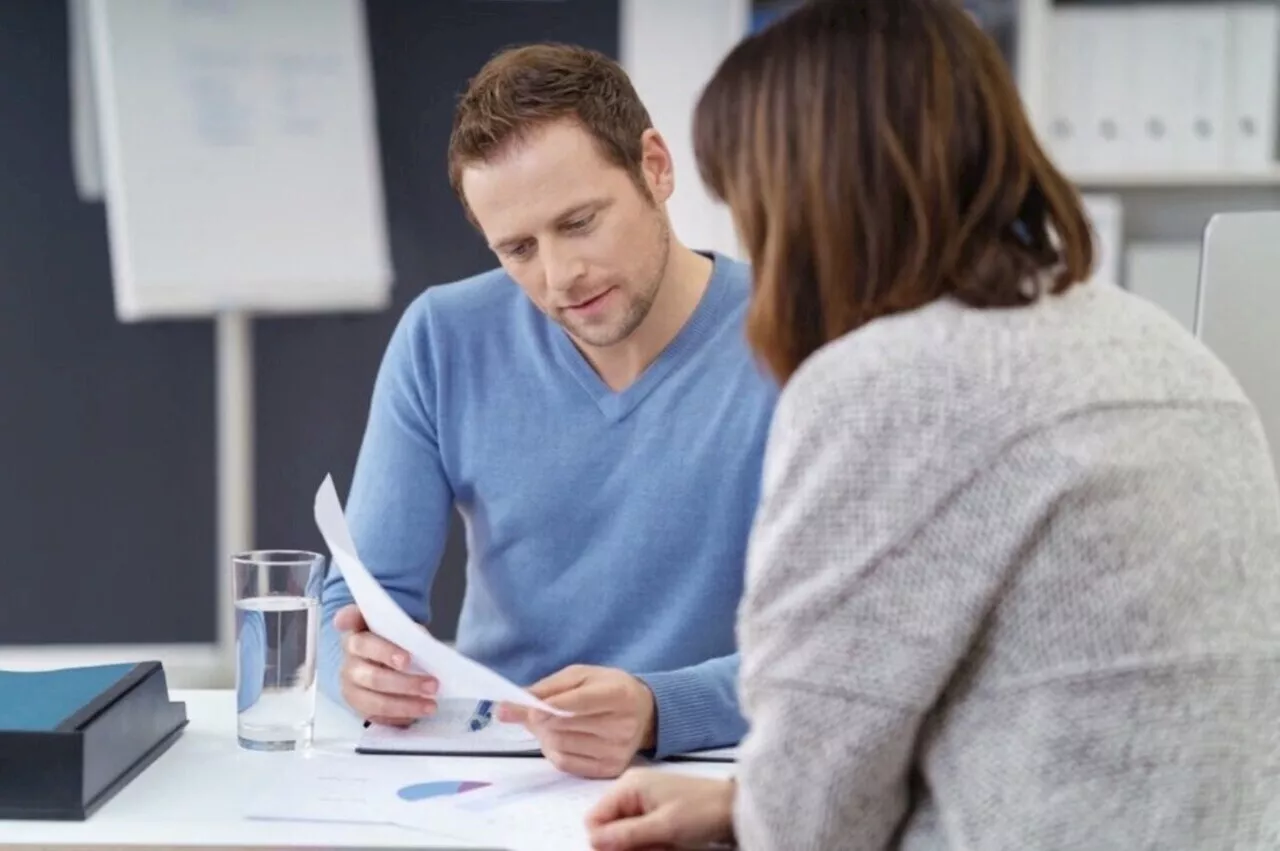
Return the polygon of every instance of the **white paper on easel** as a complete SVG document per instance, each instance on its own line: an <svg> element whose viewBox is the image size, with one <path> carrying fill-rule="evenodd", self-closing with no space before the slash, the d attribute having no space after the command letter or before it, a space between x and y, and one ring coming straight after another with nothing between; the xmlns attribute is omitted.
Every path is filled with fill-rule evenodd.
<svg viewBox="0 0 1280 851"><path fill-rule="evenodd" d="M562 717L572 714L552 707L490 669L465 656L437 639L411 619L369 572L359 558L331 477L327 475L315 498L314 512L317 525L370 630L408 652L417 671L429 673L440 680L439 699L444 700L456 698L499 701L531 707Z"/></svg>
<svg viewBox="0 0 1280 851"><path fill-rule="evenodd" d="M78 188L85 198L105 198L116 316L125 322L210 316L227 312L298 313L385 309L390 303L394 272L390 257L364 3L353 0L74 0L69 17L73 160Z"/></svg>

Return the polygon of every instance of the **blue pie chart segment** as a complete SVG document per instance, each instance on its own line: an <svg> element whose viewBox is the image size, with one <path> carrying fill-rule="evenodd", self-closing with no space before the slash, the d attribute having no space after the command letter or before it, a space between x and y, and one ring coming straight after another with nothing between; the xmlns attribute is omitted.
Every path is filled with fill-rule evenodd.
<svg viewBox="0 0 1280 851"><path fill-rule="evenodd" d="M398 790L398 796L405 801L419 801L433 798L460 794L487 787L490 783L477 781L462 781L450 780L448 781L434 781L408 785Z"/></svg>

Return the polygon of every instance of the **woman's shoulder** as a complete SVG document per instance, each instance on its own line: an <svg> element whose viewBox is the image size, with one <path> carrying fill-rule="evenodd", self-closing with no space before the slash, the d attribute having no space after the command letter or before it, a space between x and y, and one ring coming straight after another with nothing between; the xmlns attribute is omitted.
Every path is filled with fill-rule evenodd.
<svg viewBox="0 0 1280 851"><path fill-rule="evenodd" d="M920 406L930 413L981 416L984 410L999 409L1003 415L1028 421L1053 419L1090 406L1123 403L1243 402L1245 398L1229 372L1194 336L1153 305L1114 287L1093 284L1074 287L1059 295L1046 295L1028 306L1009 308L976 308L945 298L919 309L878 319L825 345L808 358L787 384L780 404L796 408L839 406Z"/></svg>
<svg viewBox="0 0 1280 851"><path fill-rule="evenodd" d="M979 354L991 345L983 330L965 318L969 310L946 301L939 301L914 311L883 317L827 343L807 358L785 384L778 405L794 411L821 411L829 414L836 409L904 411L918 405L933 407L950 400L964 406L972 395L982 390L981 372L988 359Z"/></svg>

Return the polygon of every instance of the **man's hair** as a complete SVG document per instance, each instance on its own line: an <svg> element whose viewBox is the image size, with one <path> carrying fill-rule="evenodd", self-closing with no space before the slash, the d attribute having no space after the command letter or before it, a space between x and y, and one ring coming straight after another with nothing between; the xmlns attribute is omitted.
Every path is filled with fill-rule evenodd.
<svg viewBox="0 0 1280 851"><path fill-rule="evenodd" d="M749 340L780 380L785 381L809 355L825 344L881 316L912 310L948 296L974 307L1011 307L1035 301L1042 284L1057 293L1086 278L1094 258L1091 234L1077 193L1039 147L1000 50L955 0L813 0L735 46L703 91L694 117L694 148L700 174L713 195L728 203L752 265L756 282L748 323Z"/></svg>
<svg viewBox="0 0 1280 851"><path fill-rule="evenodd" d="M466 208L461 182L462 170L476 162L489 162L542 126L565 119L576 121L591 135L605 159L628 172L641 190L647 193L641 167L641 136L653 124L622 66L602 53L573 45L547 43L513 47L497 54L472 78L456 109L448 154L449 177L453 189Z"/></svg>

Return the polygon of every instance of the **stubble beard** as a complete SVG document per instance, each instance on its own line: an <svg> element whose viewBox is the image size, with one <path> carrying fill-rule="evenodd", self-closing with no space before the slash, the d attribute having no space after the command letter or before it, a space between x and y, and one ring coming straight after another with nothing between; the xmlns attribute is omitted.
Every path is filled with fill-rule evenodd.
<svg viewBox="0 0 1280 851"><path fill-rule="evenodd" d="M624 289L621 293L628 301L625 312L619 321L607 326L576 327L570 323L561 321L566 330L583 342L596 348L604 348L616 345L626 340L638 329L650 313L662 284L670 257L670 231L665 219L658 214L657 236L650 254L655 263L643 267L640 273L643 277L643 285L633 293Z"/></svg>

